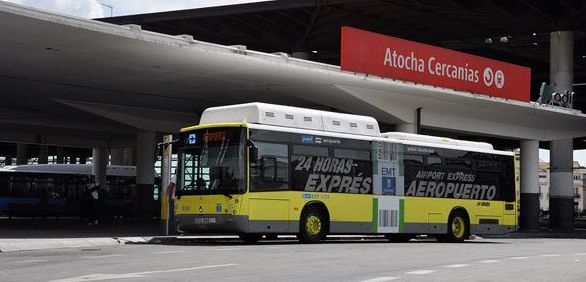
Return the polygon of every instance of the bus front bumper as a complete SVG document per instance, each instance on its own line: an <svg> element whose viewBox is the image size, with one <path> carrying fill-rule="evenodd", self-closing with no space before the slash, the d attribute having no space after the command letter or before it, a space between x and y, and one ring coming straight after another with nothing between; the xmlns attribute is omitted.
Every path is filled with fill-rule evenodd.
<svg viewBox="0 0 586 282"><path fill-rule="evenodd" d="M240 215L176 215L176 222L177 230L181 232L190 233L244 233L248 231L248 217Z"/></svg>

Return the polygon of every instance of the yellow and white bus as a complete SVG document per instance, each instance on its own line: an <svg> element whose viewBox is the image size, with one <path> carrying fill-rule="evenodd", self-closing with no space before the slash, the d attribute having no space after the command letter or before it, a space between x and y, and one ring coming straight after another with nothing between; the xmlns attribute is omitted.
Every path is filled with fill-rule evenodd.
<svg viewBox="0 0 586 282"><path fill-rule="evenodd" d="M495 151L491 144L420 135L394 132L381 134L376 120L370 117L259 103L209 108L202 114L200 125L181 129L175 212L177 230L186 233L225 233L238 234L244 241L255 242L264 236L273 237L279 234L296 234L301 241L312 243L325 239L327 234L383 234L393 240L407 240L418 234L430 234L446 241L461 242L473 234L499 234L515 231L517 227L516 188L513 152Z"/></svg>

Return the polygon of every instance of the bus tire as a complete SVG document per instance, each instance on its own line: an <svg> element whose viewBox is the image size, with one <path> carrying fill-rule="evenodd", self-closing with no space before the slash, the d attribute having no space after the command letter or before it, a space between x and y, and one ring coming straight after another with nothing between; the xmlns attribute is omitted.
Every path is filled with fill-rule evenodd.
<svg viewBox="0 0 586 282"><path fill-rule="evenodd" d="M439 238L441 242L442 241L456 243L462 242L469 237L470 229L470 225L468 217L466 213L460 210L455 210L449 215L447 230L448 228L447 234Z"/></svg>
<svg viewBox="0 0 586 282"><path fill-rule="evenodd" d="M302 214L300 224L300 231L298 235L300 242L305 243L317 243L322 240L326 237L328 228L328 224L327 219L324 212L318 206L312 205L307 208Z"/></svg>
<svg viewBox="0 0 586 282"><path fill-rule="evenodd" d="M262 237L262 235L260 234L255 234L246 233L242 234L239 234L239 238L245 242L247 244L256 244Z"/></svg>

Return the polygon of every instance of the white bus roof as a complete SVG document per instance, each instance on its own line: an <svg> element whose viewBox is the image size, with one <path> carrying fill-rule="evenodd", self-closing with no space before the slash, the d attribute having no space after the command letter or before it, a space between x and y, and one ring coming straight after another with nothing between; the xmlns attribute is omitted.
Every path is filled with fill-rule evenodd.
<svg viewBox="0 0 586 282"><path fill-rule="evenodd" d="M475 142L471 141L459 140L443 137L415 134L400 132L387 132L387 133L381 133L381 137L401 140L421 142L427 143L438 144L451 145L461 147L464 149L472 149L495 150L491 144L483 142Z"/></svg>
<svg viewBox="0 0 586 282"><path fill-rule="evenodd" d="M208 124L238 122L247 122L251 128L297 133L305 133L366 140L376 140L423 146L430 146L453 149L466 150L507 155L511 155L511 152L494 150L493 146L489 143L458 140L449 138L399 132L380 133L378 122L372 117L331 112L263 103L249 103L244 104L207 108L201 116L200 125Z"/></svg>
<svg viewBox="0 0 586 282"><path fill-rule="evenodd" d="M32 173L59 174L89 175L92 175L92 164L37 164L35 165L27 165L7 166L0 168L0 172ZM110 176L127 176L132 177L136 176L136 166L108 165L106 174Z"/></svg>
<svg viewBox="0 0 586 282"><path fill-rule="evenodd" d="M233 122L243 122L303 129L308 129L321 131L345 133L370 136L380 136L380 132L378 122L372 117L324 111L279 105L260 103L249 103L234 105L208 108L203 113L200 120L200 124L224 123Z"/></svg>

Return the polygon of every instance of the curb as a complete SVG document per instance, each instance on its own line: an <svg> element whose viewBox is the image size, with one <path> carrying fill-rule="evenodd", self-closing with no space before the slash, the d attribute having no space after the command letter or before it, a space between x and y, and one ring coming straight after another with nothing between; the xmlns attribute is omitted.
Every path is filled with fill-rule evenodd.
<svg viewBox="0 0 586 282"><path fill-rule="evenodd" d="M0 239L0 252L10 252L23 251L40 250L64 248L70 248L91 247L100 246L117 245L129 243L144 243L151 239L147 237L129 237L107 238L101 237L103 238L78 238L56 239Z"/></svg>
<svg viewBox="0 0 586 282"><path fill-rule="evenodd" d="M177 244L186 243L192 241L239 241L238 236L215 236L165 236L143 237L106 237L84 238L48 239L0 239L0 253L5 252L10 252L40 250L67 248L77 248L116 245L131 244ZM503 235L485 235L481 237L475 236L471 238L472 240L493 239L536 239L540 238L557 239L586 239L586 232L516 232ZM387 240L380 236L341 235L337 236L328 236L328 241L365 240ZM296 240L296 236L279 236L279 240L283 241L288 240ZM429 240L429 238L424 237L416 239L421 240Z"/></svg>

